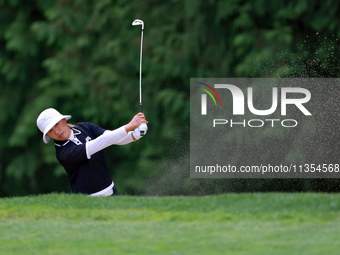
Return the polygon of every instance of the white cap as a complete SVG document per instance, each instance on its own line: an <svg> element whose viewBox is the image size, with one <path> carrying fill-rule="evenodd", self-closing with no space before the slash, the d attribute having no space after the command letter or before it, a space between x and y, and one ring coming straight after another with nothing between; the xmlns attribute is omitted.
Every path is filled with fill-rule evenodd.
<svg viewBox="0 0 340 255"><path fill-rule="evenodd" d="M51 139L46 133L53 128L53 126L61 120L65 118L67 120L68 120L72 117L69 115L63 115L53 108L49 108L41 112L41 113L37 119L37 125L40 130L43 134L43 141L47 144Z"/></svg>

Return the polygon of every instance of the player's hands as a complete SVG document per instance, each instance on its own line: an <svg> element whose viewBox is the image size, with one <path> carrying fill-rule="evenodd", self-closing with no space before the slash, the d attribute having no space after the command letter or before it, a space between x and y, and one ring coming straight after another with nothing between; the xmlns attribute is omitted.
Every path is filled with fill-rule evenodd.
<svg viewBox="0 0 340 255"><path fill-rule="evenodd" d="M147 133L148 128L146 123L143 123L138 127L140 131L140 135L143 136Z"/></svg>
<svg viewBox="0 0 340 255"><path fill-rule="evenodd" d="M132 133L133 140L138 140L145 135L148 129L147 125L145 124L147 123L142 123L140 126L135 129Z"/></svg>
<svg viewBox="0 0 340 255"><path fill-rule="evenodd" d="M143 113L139 113L135 115L129 123L125 125L125 128L127 133L133 130L138 128L142 123L147 123L149 122L145 119L145 115Z"/></svg>

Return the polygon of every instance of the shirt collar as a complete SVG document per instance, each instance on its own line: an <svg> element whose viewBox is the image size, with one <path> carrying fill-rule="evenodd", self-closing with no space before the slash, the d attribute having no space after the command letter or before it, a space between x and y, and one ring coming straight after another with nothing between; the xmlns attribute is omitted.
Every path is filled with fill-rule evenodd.
<svg viewBox="0 0 340 255"><path fill-rule="evenodd" d="M78 135L81 134L81 131L75 128L70 129L73 131L74 135Z"/></svg>
<svg viewBox="0 0 340 255"><path fill-rule="evenodd" d="M65 141L55 141L55 145L59 147L65 146L65 145L71 141L78 145L81 144L82 144L78 139L76 136L82 133L81 132L81 131L75 128L73 128L72 127L71 132L69 139Z"/></svg>

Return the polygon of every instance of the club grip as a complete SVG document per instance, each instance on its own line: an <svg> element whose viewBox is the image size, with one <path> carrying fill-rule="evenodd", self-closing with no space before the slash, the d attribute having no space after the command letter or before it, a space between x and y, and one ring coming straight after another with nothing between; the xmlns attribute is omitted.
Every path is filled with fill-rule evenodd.
<svg viewBox="0 0 340 255"><path fill-rule="evenodd" d="M140 133L141 136L144 136L145 133L144 130L141 130ZM140 106L140 112L143 112L143 108L142 110L143 107L141 103Z"/></svg>
<svg viewBox="0 0 340 255"><path fill-rule="evenodd" d="M143 110L143 106L141 102L139 106L140 107L140 111L142 114ZM144 130L141 130L140 133L141 136L144 136L145 132Z"/></svg>

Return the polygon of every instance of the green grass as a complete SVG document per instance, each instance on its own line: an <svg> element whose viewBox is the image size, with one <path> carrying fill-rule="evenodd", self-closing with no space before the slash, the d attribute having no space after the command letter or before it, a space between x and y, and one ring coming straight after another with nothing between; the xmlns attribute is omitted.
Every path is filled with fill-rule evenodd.
<svg viewBox="0 0 340 255"><path fill-rule="evenodd" d="M96 254L211 254L262 255L266 254L285 255L340 254L340 194L300 194L266 193L264 194L233 194L198 197L137 197L125 196L101 198L90 198L80 195L55 194L36 196L0 199L0 250L1 255L18 254Z"/></svg>

